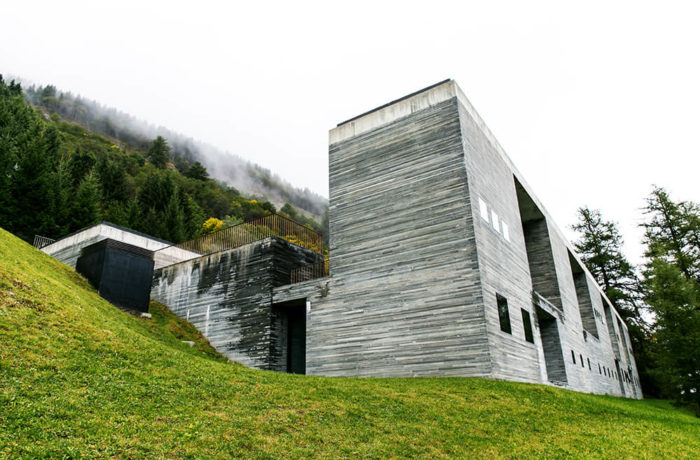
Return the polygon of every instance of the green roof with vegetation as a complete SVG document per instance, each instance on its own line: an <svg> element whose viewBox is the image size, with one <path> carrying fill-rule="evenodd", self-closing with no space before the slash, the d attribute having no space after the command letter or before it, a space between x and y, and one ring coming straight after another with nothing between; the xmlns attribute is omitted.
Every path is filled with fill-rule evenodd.
<svg viewBox="0 0 700 460"><path fill-rule="evenodd" d="M700 449L700 419L661 400L635 400L578 393L546 386L468 378L378 379L312 377L253 370L224 360L191 325L173 316L163 305L151 304L152 320L135 317L108 304L73 270L0 229L0 457L50 458L103 457L153 458L448 458L471 457L636 458L696 458ZM193 348L184 341L195 341Z"/></svg>

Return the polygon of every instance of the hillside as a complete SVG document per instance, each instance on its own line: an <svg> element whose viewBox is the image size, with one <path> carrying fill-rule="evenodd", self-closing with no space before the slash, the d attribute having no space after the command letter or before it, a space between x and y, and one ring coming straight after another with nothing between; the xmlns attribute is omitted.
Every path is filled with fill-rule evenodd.
<svg viewBox="0 0 700 460"><path fill-rule="evenodd" d="M23 95L21 86L13 81L5 82L0 74L0 226L28 241L38 234L55 239L97 222L104 220L176 243L200 236L204 229L202 225L211 218L220 220L219 225L232 225L277 211L276 206L263 198L244 194L239 190L211 177L210 171L199 162L184 158L176 145L172 145L161 136L134 146L120 142L121 131L110 131L113 137L98 134L78 123L67 121L43 106L37 108L29 105ZM326 235L327 225L323 225L288 203L282 203L281 212ZM59 108L70 102L69 98L55 98Z"/></svg>
<svg viewBox="0 0 700 460"><path fill-rule="evenodd" d="M201 162L212 173L213 177L235 188L245 194L263 197L280 207L287 202L317 217L322 215L327 204L327 199L307 189L301 189L293 186L271 171L244 159L161 126L156 126L113 108L104 106L95 101L58 89L52 85L38 86L23 83L24 93L29 102L51 114L56 113L65 121L78 124L90 132L115 140L117 145L124 149L144 151L148 149L150 141L158 136L165 137L173 148L172 154L176 167L182 171L195 162Z"/></svg>
<svg viewBox="0 0 700 460"><path fill-rule="evenodd" d="M140 319L120 311L101 299L76 272L0 229L0 457L62 457L197 458L228 457L257 458L419 458L498 457L695 458L700 450L700 419L657 399L640 401L582 394L544 386L465 378L382 379L325 378L256 371L222 360L190 326L176 319L162 307L152 303L153 320ZM180 340L194 340L198 344L192 349Z"/></svg>

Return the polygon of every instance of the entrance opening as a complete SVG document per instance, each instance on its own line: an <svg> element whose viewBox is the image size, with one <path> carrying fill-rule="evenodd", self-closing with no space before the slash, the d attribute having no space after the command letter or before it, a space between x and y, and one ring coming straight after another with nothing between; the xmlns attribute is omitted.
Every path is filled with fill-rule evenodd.
<svg viewBox="0 0 700 460"><path fill-rule="evenodd" d="M539 307L535 308L544 355L548 380L553 383L558 384L564 384L568 383L557 322L556 318Z"/></svg>
<svg viewBox="0 0 700 460"><path fill-rule="evenodd" d="M595 315L593 309L590 292L585 272L579 263L570 251L568 251L569 260L571 268L572 276L574 281L580 316L584 330L588 332L597 338L599 338Z"/></svg>
<svg viewBox="0 0 700 460"><path fill-rule="evenodd" d="M273 335L272 366L274 370L298 374L305 374L306 368L306 298L272 305L273 317L272 321L273 327Z"/></svg>
<svg viewBox="0 0 700 460"><path fill-rule="evenodd" d="M518 180L514 176L520 214L524 235L529 266L533 289L556 307L562 310L561 296L553 256L547 223L545 216Z"/></svg>

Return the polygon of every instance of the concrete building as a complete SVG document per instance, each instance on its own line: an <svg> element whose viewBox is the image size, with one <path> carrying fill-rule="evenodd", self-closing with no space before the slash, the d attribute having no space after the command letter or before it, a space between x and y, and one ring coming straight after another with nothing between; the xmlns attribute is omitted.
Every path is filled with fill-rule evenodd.
<svg viewBox="0 0 700 460"><path fill-rule="evenodd" d="M344 122L330 132L330 277L275 289L274 302L305 298L312 305L307 315L306 372L319 375L396 376L475 376L558 385L580 391L642 397L627 327L455 82L445 81Z"/></svg>
<svg viewBox="0 0 700 460"><path fill-rule="evenodd" d="M223 354L256 368L330 376L406 377L417 376L470 376L549 384L586 392L641 398L638 375L625 324L458 86L449 79L337 125L329 134L330 196L330 273L324 276L320 255L273 236L199 256L155 270L151 295L197 326ZM311 274L305 282L292 275L302 270Z"/></svg>

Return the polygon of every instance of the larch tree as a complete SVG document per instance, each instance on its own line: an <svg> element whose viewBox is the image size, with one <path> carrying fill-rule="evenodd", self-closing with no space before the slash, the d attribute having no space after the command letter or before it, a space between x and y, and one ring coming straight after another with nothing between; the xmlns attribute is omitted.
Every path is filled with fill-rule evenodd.
<svg viewBox="0 0 700 460"><path fill-rule="evenodd" d="M700 209L697 203L684 201L674 202L663 188L655 188L647 200L645 210L647 221L642 225L645 231L644 241L647 246L645 254L646 260L643 271L644 278L645 298L654 316L651 353L655 366L653 372L664 396L696 405L696 414L700 416Z"/></svg>
<svg viewBox="0 0 700 460"><path fill-rule="evenodd" d="M627 324L643 390L646 394L657 395L658 391L648 369L649 328L642 314L644 303L642 298L640 282L635 269L622 252L623 239L615 223L604 219L600 211L583 207L578 209L578 222L571 227L580 234L580 239L573 244L575 248L595 279Z"/></svg>

